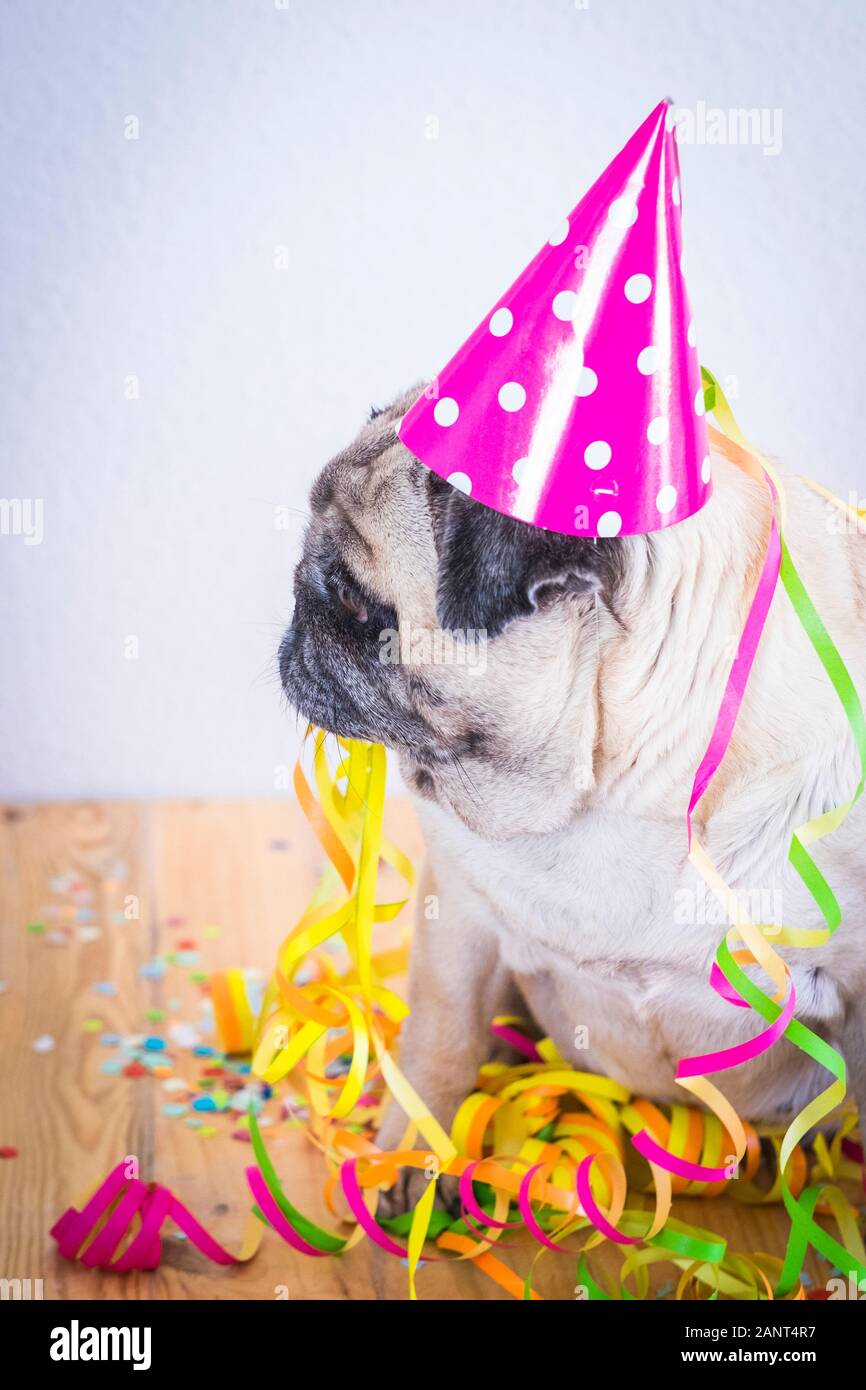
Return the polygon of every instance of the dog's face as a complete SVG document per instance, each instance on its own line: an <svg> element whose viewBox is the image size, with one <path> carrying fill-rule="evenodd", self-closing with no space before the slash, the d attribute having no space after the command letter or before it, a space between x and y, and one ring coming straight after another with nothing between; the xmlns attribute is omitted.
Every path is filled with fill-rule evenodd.
<svg viewBox="0 0 866 1390"><path fill-rule="evenodd" d="M280 674L288 698L309 721L337 734L380 742L398 752L405 779L417 792L456 813L467 825L493 838L562 824L586 790L586 747L578 776L571 751L576 717L590 738L594 719L595 624L599 605L612 609L623 563L621 543L555 536L502 516L461 494L421 465L400 442L394 429L421 388L417 388L372 417L354 442L323 469L310 494L312 516L294 583L295 612L279 649ZM567 743L554 735L568 727Z"/></svg>

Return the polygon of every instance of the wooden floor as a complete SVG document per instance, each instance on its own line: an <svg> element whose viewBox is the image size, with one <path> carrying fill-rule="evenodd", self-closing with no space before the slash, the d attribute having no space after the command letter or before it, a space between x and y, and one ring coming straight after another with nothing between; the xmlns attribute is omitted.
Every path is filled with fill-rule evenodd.
<svg viewBox="0 0 866 1390"><path fill-rule="evenodd" d="M231 1137L233 1122L226 1114L197 1129L162 1109L172 1096L154 1076L105 1075L104 1064L117 1053L102 1035L163 1034L173 1023L199 1019L203 996L195 974L226 966L270 968L277 946L315 886L322 861L298 809L287 799L276 801L195 801L7 806L0 808L0 1067L0 1147L17 1148L17 1156L0 1159L0 1277L42 1279L45 1299L94 1298L273 1299L283 1286L291 1299L400 1299L406 1296L406 1269L365 1242L340 1259L306 1259L269 1232L256 1259L243 1268L218 1268L170 1234L160 1270L116 1276L93 1271L59 1258L47 1233L56 1217L125 1155L138 1157L141 1176L170 1186L214 1234L232 1249L239 1246L250 1201L242 1170L250 1160L250 1146ZM782 1208L743 1208L725 1199L678 1201L675 1214L726 1235L733 1249L783 1254L787 1225ZM332 1228L322 1203L323 1163L300 1132L275 1125L267 1133L270 1150L293 1202ZM490 1279L467 1264L430 1262L418 1273L420 1298L496 1299L508 1297ZM574 1298L574 1262L565 1256L540 1260L536 1285L547 1298ZM388 807L386 828L417 859L421 841L409 806L396 802ZM198 953L169 966L160 980L139 973L157 956L179 949ZM506 1258L524 1273L528 1252L519 1249ZM147 1019L147 1011L162 1009L165 1020Z"/></svg>

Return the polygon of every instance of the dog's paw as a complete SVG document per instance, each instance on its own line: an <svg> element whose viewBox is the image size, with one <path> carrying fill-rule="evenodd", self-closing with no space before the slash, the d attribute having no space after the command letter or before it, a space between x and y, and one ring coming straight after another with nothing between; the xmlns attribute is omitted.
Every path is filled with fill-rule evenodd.
<svg viewBox="0 0 866 1390"><path fill-rule="evenodd" d="M392 1220L414 1209L432 1179L424 1170L407 1167L401 1170L394 1185L380 1193L376 1216L379 1221ZM456 1220L461 1216L458 1180L453 1177L438 1177L434 1207Z"/></svg>

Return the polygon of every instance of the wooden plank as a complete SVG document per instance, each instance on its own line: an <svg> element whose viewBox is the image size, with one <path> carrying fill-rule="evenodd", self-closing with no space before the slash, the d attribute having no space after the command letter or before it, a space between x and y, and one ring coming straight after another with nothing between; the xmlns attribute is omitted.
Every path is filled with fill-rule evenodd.
<svg viewBox="0 0 866 1390"><path fill-rule="evenodd" d="M99 1068L109 1053L84 1026L89 1018L120 1034L161 1031L144 1016L149 1007L166 1010L166 1021L197 1018L203 999L188 970L171 969L162 980L142 979L140 966L188 937L196 940L205 970L230 966L271 967L278 946L315 886L323 859L297 806L288 798L270 801L196 801L18 806L0 807L1 976L8 984L0 1004L3 1067L0 1078L0 1143L18 1146L20 1157L0 1162L0 1276L43 1279L45 1298L275 1299L285 1289L291 1299L405 1298L406 1269L365 1242L342 1259L309 1260L267 1233L257 1259L244 1268L217 1268L170 1235L160 1271L119 1276L97 1273L58 1258L46 1233L58 1213L123 1156L137 1157L142 1177L170 1185L229 1249L239 1247L249 1205L243 1168L251 1159L249 1145L230 1139L230 1120L211 1139L160 1112L166 1097L156 1080L105 1076ZM726 1235L732 1249L783 1253L788 1224L782 1208L745 1208L725 1198L708 1201L679 1199L675 1214ZM267 1142L290 1195L312 1218L333 1225L321 1199L325 1165L303 1133L272 1128ZM508 1296L467 1262L428 1262L418 1277L420 1297L496 1300ZM544 1257L537 1266L536 1286L548 1297L574 1298L575 1261ZM396 799L387 806L386 829L418 862L421 851L420 833L408 803ZM522 1274L530 1256L526 1247L503 1255ZM617 1269L621 1256L609 1247L598 1257L601 1268ZM37 1054L32 1043L46 1033L57 1041L53 1052ZM51 891L56 879L74 879L84 892ZM92 990L100 980L117 985L117 997L103 997ZM26 923L41 921L46 932L28 935ZM52 933L61 933L66 944L50 944Z"/></svg>

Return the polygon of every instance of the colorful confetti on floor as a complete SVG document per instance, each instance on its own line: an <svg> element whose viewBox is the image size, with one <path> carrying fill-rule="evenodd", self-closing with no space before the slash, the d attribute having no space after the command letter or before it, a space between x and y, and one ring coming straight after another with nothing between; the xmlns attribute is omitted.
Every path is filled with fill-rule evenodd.
<svg viewBox="0 0 866 1390"><path fill-rule="evenodd" d="M270 1086L252 1077L249 1061L225 1054L217 1045L206 952L199 945L221 939L222 927L208 921L195 928L187 915L174 911L165 917L164 926L181 934L172 948L139 964L138 971L142 991L141 1030L135 1034L115 1032L97 1015L86 1017L80 1026L89 1046L103 1054L98 1063L100 1073L123 1084L145 1082L161 1087L164 1097L157 1108L164 1117L179 1120L204 1139L221 1135L249 1143L249 1113L251 1108L261 1128L283 1121L291 1128L302 1128L308 1113L302 1096L293 1101L275 1098ZM117 910L104 913L98 924L95 890L77 874L57 874L48 882L52 896L40 909L39 917L26 923L24 929L36 947L73 948L102 938L103 932L140 926L139 919ZM91 993L109 1001L122 993L116 981L103 979L92 982ZM54 1036L46 1033L32 1039L30 1045L37 1054L50 1054L58 1044ZM146 993L152 985L167 986L170 992L164 1007L147 1003ZM120 860L112 865L113 877L123 883L127 867ZM0 1147L0 1157L16 1157L19 1151L12 1145ZM271 841L273 851L285 851L288 841ZM0 995L8 989L8 982L0 980ZM194 992L194 1006L189 1005L190 986Z"/></svg>

